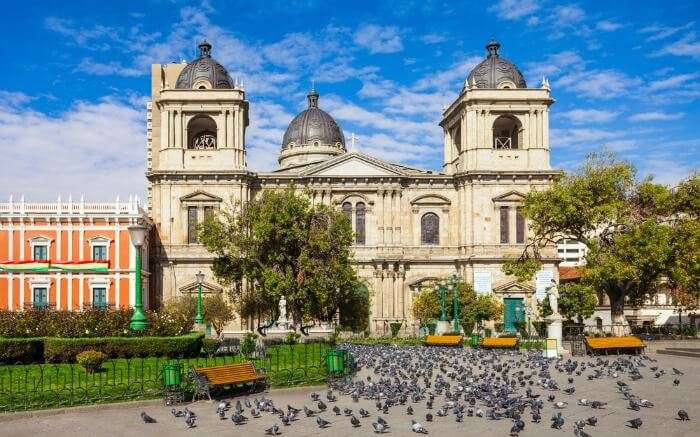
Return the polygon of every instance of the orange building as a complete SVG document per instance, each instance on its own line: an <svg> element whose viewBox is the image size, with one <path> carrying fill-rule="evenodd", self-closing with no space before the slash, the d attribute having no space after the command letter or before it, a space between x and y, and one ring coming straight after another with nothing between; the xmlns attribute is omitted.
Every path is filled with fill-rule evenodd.
<svg viewBox="0 0 700 437"><path fill-rule="evenodd" d="M26 203L23 198L19 201L0 202L0 309L49 308L59 310L79 310L85 308L118 308L133 307L135 296L134 290L136 249L130 240L128 226L148 221L135 196L127 202L98 203L74 202L70 199L66 202L38 203ZM148 243L142 249L142 277L144 308L148 308Z"/></svg>

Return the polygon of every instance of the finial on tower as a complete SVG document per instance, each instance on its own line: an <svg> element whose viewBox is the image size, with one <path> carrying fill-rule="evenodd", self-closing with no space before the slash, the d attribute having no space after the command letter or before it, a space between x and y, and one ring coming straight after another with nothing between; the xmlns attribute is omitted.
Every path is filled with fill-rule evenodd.
<svg viewBox="0 0 700 437"><path fill-rule="evenodd" d="M212 45L205 39L198 45L200 52L200 53L199 57L202 58L207 57L211 57L211 51Z"/></svg>
<svg viewBox="0 0 700 437"><path fill-rule="evenodd" d="M308 95L307 96L309 104L309 108L317 108L318 106L318 102L319 94L316 92L315 87L315 81L312 80L312 87Z"/></svg>
<svg viewBox="0 0 700 437"><path fill-rule="evenodd" d="M492 38L488 43L486 46L486 48L488 52L488 57L494 56L498 56L498 51L500 47L500 45L496 40Z"/></svg>

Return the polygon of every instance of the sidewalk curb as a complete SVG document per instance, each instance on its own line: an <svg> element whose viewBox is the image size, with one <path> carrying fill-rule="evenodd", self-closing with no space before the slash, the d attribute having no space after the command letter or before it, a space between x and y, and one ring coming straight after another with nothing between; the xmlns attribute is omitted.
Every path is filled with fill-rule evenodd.
<svg viewBox="0 0 700 437"><path fill-rule="evenodd" d="M51 409L24 411L8 412L0 413L0 423L8 421L27 419L32 418L47 417L59 415L95 411L102 411L127 407L139 407L137 406L150 407L163 405L163 401L160 397L156 399L107 403L91 405L82 405L71 407L66 407ZM315 385L295 387L291 387L268 390L259 394L265 395L277 393L285 393L297 391L308 391L313 390L324 389L328 386L323 385ZM192 402L185 402L185 405L190 405ZM210 402L201 400L194 403L201 402Z"/></svg>

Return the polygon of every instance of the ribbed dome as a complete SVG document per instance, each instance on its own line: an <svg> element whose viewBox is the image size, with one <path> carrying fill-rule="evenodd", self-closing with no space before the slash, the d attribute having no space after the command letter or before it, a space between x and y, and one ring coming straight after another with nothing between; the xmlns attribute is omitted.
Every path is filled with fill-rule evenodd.
<svg viewBox="0 0 700 437"><path fill-rule="evenodd" d="M297 115L290 123L284 135L282 148L305 146L330 146L345 149L344 135L341 129L333 118L333 117L318 107L318 94L313 89L308 96L309 107Z"/></svg>
<svg viewBox="0 0 700 437"><path fill-rule="evenodd" d="M284 167L321 161L345 152L345 140L342 130L332 116L318 108L318 94L313 88L308 95L308 108L297 115L290 123L284 135L281 152L279 158L280 165Z"/></svg>
<svg viewBox="0 0 700 437"><path fill-rule="evenodd" d="M233 81L224 67L211 57L211 44L205 40L198 45L200 52L199 57L190 62L181 72L177 80L175 89L230 89L234 88Z"/></svg>
<svg viewBox="0 0 700 437"><path fill-rule="evenodd" d="M508 81L517 88L526 88L527 86L522 74L516 66L506 59L499 56L498 51L501 45L496 41L492 40L487 44L486 48L488 52L486 59L476 66L470 73L464 87L472 87L489 89L506 88Z"/></svg>

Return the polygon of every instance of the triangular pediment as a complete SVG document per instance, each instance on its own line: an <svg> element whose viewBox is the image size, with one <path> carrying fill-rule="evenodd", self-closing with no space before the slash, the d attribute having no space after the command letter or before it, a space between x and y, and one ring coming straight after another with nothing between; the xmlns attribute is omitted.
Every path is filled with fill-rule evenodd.
<svg viewBox="0 0 700 437"><path fill-rule="evenodd" d="M369 156L355 152L351 152L331 159L309 169L302 175L327 176L354 176L358 177L371 176L400 176L405 174L390 164Z"/></svg>
<svg viewBox="0 0 700 437"><path fill-rule="evenodd" d="M502 284L494 288L492 292L501 293L530 293L535 291L535 289L527 284L524 284L514 280Z"/></svg>
<svg viewBox="0 0 700 437"><path fill-rule="evenodd" d="M514 191L510 191L503 194L492 198L492 201L497 202L523 202L526 196L520 192Z"/></svg>
<svg viewBox="0 0 700 437"><path fill-rule="evenodd" d="M222 198L219 197L201 190L198 190L194 192L181 197L180 200L190 202L221 202Z"/></svg>
<svg viewBox="0 0 700 437"><path fill-rule="evenodd" d="M435 194L427 194L418 197L414 199L409 202L413 205L431 206L450 205L450 200L443 196Z"/></svg>
<svg viewBox="0 0 700 437"><path fill-rule="evenodd" d="M211 283L207 282L202 282L202 293L219 293L223 291L223 288L216 284ZM179 290L182 293L198 293L198 282L194 281L181 286Z"/></svg>

